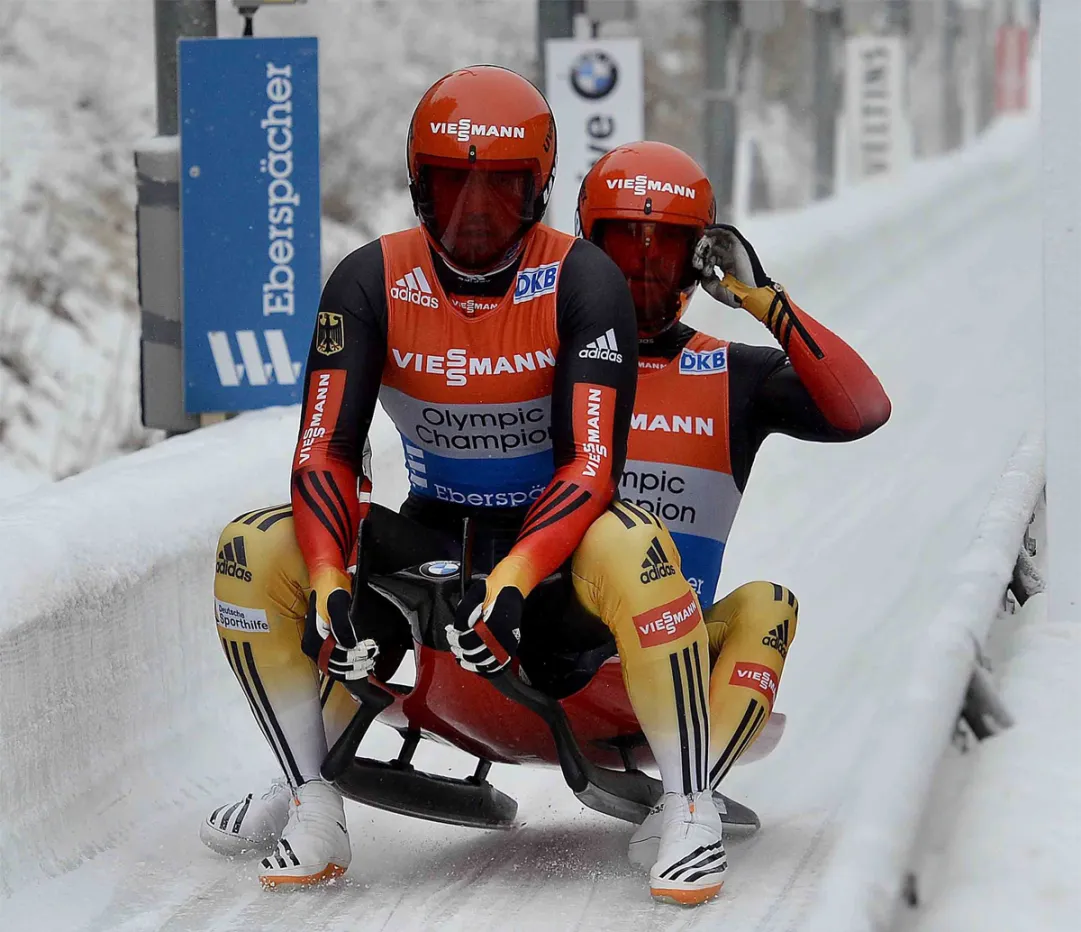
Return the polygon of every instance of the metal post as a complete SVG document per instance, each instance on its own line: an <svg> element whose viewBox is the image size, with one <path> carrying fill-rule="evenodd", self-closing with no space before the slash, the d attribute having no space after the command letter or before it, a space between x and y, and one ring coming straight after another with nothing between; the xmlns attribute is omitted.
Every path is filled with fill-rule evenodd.
<svg viewBox="0 0 1081 932"><path fill-rule="evenodd" d="M160 136L176 135L177 129L177 40L182 37L212 37L217 35L216 6L215 0L154 0L154 14L157 80L157 129Z"/></svg>
<svg viewBox="0 0 1081 932"><path fill-rule="evenodd" d="M718 218L731 218L734 199L734 179L738 124L737 99L731 76L734 71L731 55L739 22L739 6L737 0L706 0L703 10L705 50L704 139L707 173L712 182L717 200Z"/></svg>
<svg viewBox="0 0 1081 932"><path fill-rule="evenodd" d="M963 137L963 117L959 85L959 65L957 57L957 50L962 31L961 12L958 0L945 0L945 28L943 69L944 75L944 142L946 151L952 151L961 145Z"/></svg>
<svg viewBox="0 0 1081 932"><path fill-rule="evenodd" d="M573 37L574 31L574 17L584 12L584 0L538 0L537 14L538 18L537 39L538 69L539 86L543 91L546 87L545 58L545 44L548 39Z"/></svg>
<svg viewBox="0 0 1081 932"><path fill-rule="evenodd" d="M821 4L811 11L814 44L813 55L814 82L813 101L815 144L815 163L814 196L816 200L831 196L834 192L836 168L836 146L838 90L834 64L836 38L841 32L841 5Z"/></svg>
<svg viewBox="0 0 1081 932"><path fill-rule="evenodd" d="M155 0L155 33L157 76L157 138L143 141L135 147L138 282L141 313L140 378L142 423L148 427L164 429L174 434L199 427L201 418L184 413L181 338L182 305L181 288L181 238L179 204L179 171L177 42L180 37L217 35L215 0Z"/></svg>
<svg viewBox="0 0 1081 932"><path fill-rule="evenodd" d="M909 35L911 30L911 17L910 0L886 0L886 26L888 33L895 35Z"/></svg>

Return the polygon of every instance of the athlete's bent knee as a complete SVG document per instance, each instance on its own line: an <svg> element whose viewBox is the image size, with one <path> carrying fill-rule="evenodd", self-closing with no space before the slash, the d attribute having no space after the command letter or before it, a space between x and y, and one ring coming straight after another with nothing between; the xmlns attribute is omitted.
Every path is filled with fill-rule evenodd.
<svg viewBox="0 0 1081 932"><path fill-rule="evenodd" d="M269 612L295 624L301 620L306 606L307 570L295 539L289 505L239 517L228 524L220 535L215 555L215 620L220 628L252 632L267 631L265 619Z"/></svg>
<svg viewBox="0 0 1081 932"><path fill-rule="evenodd" d="M667 529L659 519L641 509L622 502L614 502L588 529L576 554L597 569L624 569L629 554L643 553L646 558L641 567L640 580L643 584L676 575L680 567L679 553Z"/></svg>
<svg viewBox="0 0 1081 932"><path fill-rule="evenodd" d="M707 622L723 621L727 628L726 639L736 636L760 638L763 644L774 647L783 657L794 639L798 623L798 601L792 591L776 583L765 581L754 581L739 587L710 609L707 613Z"/></svg>

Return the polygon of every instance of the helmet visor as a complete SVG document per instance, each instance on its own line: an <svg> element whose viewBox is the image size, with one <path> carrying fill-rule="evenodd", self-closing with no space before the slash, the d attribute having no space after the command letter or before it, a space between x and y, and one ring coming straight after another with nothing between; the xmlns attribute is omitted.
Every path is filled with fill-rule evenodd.
<svg viewBox="0 0 1081 932"><path fill-rule="evenodd" d="M686 297L684 292L693 287L696 281L691 261L694 245L699 232L695 227L656 222L608 220L596 223L593 239L617 264L626 278L634 300L640 337L655 337L677 320L682 312Z"/></svg>
<svg viewBox="0 0 1081 932"><path fill-rule="evenodd" d="M430 233L453 263L464 270L479 272L489 271L514 250L533 220L534 180L532 170L527 168L494 170L479 166L465 168L428 165L421 168L421 216Z"/></svg>

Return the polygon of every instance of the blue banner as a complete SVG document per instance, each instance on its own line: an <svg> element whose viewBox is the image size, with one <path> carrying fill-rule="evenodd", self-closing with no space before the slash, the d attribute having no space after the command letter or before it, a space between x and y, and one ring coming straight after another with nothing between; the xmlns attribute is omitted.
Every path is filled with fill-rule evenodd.
<svg viewBox="0 0 1081 932"><path fill-rule="evenodd" d="M246 410L301 401L304 362L313 329L321 282L318 86L317 40L313 38L182 39L179 49L179 110L181 145L181 203L183 258L183 350L186 412L191 413Z"/></svg>

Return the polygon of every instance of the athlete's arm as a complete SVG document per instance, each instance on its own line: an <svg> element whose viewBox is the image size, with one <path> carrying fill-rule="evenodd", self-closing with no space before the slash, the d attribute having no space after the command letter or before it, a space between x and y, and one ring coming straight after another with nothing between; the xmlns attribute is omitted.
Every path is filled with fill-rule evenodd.
<svg viewBox="0 0 1081 932"><path fill-rule="evenodd" d="M528 512L516 542L507 557L495 567L487 582L489 600L504 586L515 586L525 595L571 555L592 523L601 515L612 499L624 465L637 376L637 337L633 302L624 277L609 257L589 241L579 240L573 245L562 265L557 294L557 321L560 345L557 357L551 416L555 473L553 479Z"/></svg>
<svg viewBox="0 0 1081 932"><path fill-rule="evenodd" d="M296 537L311 575L326 567L344 571L350 562L360 521L368 514L371 484L364 460L366 440L378 395L386 352L386 312L382 250L378 240L358 249L341 261L322 291L315 332L308 355L302 421L293 463L291 493Z"/></svg>
<svg viewBox="0 0 1081 932"><path fill-rule="evenodd" d="M815 409L838 434L814 439L853 439L864 436L885 423L890 413L890 402L873 372L851 347L791 301L786 291L767 275L752 245L736 227L723 223L708 226L696 245L692 261L705 291L717 300L732 307L742 307L769 329L790 361L794 375L812 400ZM778 416L786 424L803 409L804 398L795 389L792 377L778 376L779 383L788 384L770 394L764 385L765 398L753 400L764 429L789 431L771 425ZM760 391L759 385L751 385L751 397Z"/></svg>
<svg viewBox="0 0 1081 932"><path fill-rule="evenodd" d="M855 439L865 436L884 424L890 416L891 404L878 379L863 359L839 337L799 307L785 294L779 296L765 322L792 363L788 377L780 374L775 380L778 384L763 387L767 395L761 401L762 417L785 416L786 399L793 393L790 386L787 391L783 385L797 379L811 397L817 410L842 437L829 439Z"/></svg>
<svg viewBox="0 0 1081 932"><path fill-rule="evenodd" d="M825 442L849 442L871 433L888 420L891 404L871 371L854 351L815 321L815 325L828 335L817 348L835 341L842 349L830 357L831 365L802 343L791 357L776 348L731 343L728 353L731 460L737 488L744 489L755 456L764 438L774 432L802 440ZM803 335L797 332L797 337L789 339L789 347ZM801 311L801 322L809 318Z"/></svg>

